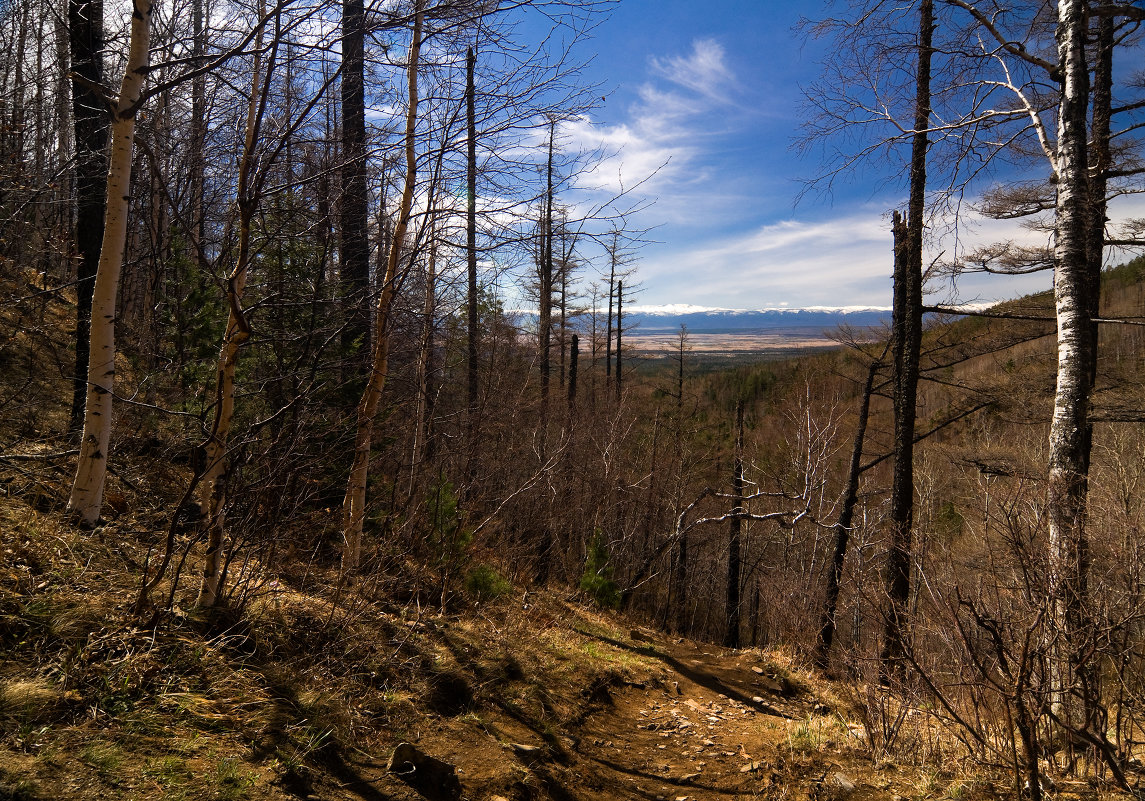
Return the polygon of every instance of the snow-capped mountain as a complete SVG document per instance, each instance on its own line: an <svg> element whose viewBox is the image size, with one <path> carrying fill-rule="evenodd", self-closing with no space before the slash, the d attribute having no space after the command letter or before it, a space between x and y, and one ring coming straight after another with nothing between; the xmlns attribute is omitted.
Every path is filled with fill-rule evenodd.
<svg viewBox="0 0 1145 801"><path fill-rule="evenodd" d="M626 327L635 326L643 333L674 331L684 324L692 333L723 333L735 331L783 328L805 328L828 329L843 325L861 328L880 326L890 321L891 312L889 308L860 306L753 309L732 309L712 308L683 304L672 304L663 306L635 305L624 309Z"/></svg>

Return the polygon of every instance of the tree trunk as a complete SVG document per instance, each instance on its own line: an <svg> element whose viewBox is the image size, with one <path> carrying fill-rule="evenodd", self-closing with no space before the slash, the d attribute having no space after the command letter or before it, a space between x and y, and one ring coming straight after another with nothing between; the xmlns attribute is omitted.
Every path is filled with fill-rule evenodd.
<svg viewBox="0 0 1145 801"><path fill-rule="evenodd" d="M733 516L729 522L729 542L725 614L725 626L724 647L740 648L740 594L741 572L741 538L744 486L743 451L744 401L740 399L736 406L736 426L733 471Z"/></svg>
<svg viewBox="0 0 1145 801"><path fill-rule="evenodd" d="M893 392L895 453L890 516L891 542L886 571L886 589L889 605L885 625L881 660L884 672L898 670L905 655L909 610L912 530L914 506L913 455L922 317L922 236L925 207L926 168L931 100L930 90L933 28L933 0L923 0L920 4L915 113L910 172L910 190L907 221L895 214L895 263L893 325L894 329L894 388Z"/></svg>
<svg viewBox="0 0 1145 801"><path fill-rule="evenodd" d="M610 253L610 272L608 284L608 304L606 326L606 385L610 379L612 372L612 345L613 323L613 308L616 280L617 256L615 252L617 245L617 235L614 234L613 247Z"/></svg>
<svg viewBox="0 0 1145 801"><path fill-rule="evenodd" d="M359 567L373 427L388 373L389 339L389 318L396 290L398 266L408 227L416 182L416 129L418 98L418 74L425 0L416 0L414 22L407 67L408 87L408 103L405 131L405 149L406 173L398 216L390 245L382 287L375 310L375 333L371 368L366 388L358 405L354 457L343 504L343 531L345 546L342 562L343 573L355 573Z"/></svg>
<svg viewBox="0 0 1145 801"><path fill-rule="evenodd" d="M341 142L342 146L340 229L341 257L340 276L347 317L342 339L347 348L360 347L360 354L370 353L370 337L368 307L369 279L368 207L364 78L364 54L365 16L363 0L342 0Z"/></svg>
<svg viewBox="0 0 1145 801"><path fill-rule="evenodd" d="M105 222L93 295L84 423L79 460L68 506L84 525L93 526L97 521L101 510L112 424L112 397L115 369L115 307L125 248L136 113L149 62L151 0L133 0L129 50L111 128L111 149L108 174Z"/></svg>
<svg viewBox="0 0 1145 801"><path fill-rule="evenodd" d="M676 611L675 622L675 629L677 634L686 634L688 627L688 546L688 536L687 532L680 532L675 555L675 563L673 573L674 585L673 592Z"/></svg>
<svg viewBox="0 0 1145 801"><path fill-rule="evenodd" d="M1091 283L1088 279L1087 226L1090 199L1088 182L1087 119L1089 76L1084 48L1087 31L1087 3L1083 0L1061 0L1058 5L1057 37L1061 91L1058 120L1055 261L1055 299L1058 329L1058 366L1054 411L1051 424L1048 493L1049 543L1049 590L1051 646L1050 682L1051 707L1071 729L1086 726L1084 718L1085 676L1087 667L1081 654L1084 648L1084 608L1087 594L1088 546L1085 525L1091 441L1089 424L1090 374L1097 354L1091 315Z"/></svg>
<svg viewBox="0 0 1145 801"><path fill-rule="evenodd" d="M547 411L551 366L551 351L553 276L553 209L554 193L553 172L554 164L555 126L556 122L553 118L550 122L546 178L547 182L545 199L542 214L541 234L539 308L539 338L541 382L542 428L547 422Z"/></svg>
<svg viewBox="0 0 1145 801"><path fill-rule="evenodd" d="M76 194L75 229L77 311L76 316L76 347L70 429L77 432L82 429L86 396L90 340L92 296L102 245L108 174L107 150L109 117L106 103L92 88L103 84L103 0L69 0L68 12L71 64L74 75L72 93L74 138L76 154L75 178Z"/></svg>
<svg viewBox="0 0 1145 801"><path fill-rule="evenodd" d="M249 338L251 331L242 308L250 258L251 223L259 201L250 191L251 175L258 136L262 62L261 31L255 42L250 95L244 132L244 145L239 164L236 190L239 219L236 265L227 278L228 321L220 349L216 370L215 414L210 434L204 447L206 467L200 485L200 503L207 544L202 582L197 603L204 608L216 605L220 596L224 559L225 516L229 436L233 426L235 397L235 377L240 347ZM265 15L260 7L260 18Z"/></svg>
<svg viewBox="0 0 1145 801"><path fill-rule="evenodd" d="M861 399L855 437L841 511L834 528L835 538L832 565L827 577L824 605L816 651L816 664L824 669L828 666L830 650L837 627L836 613L841 582L858 493L863 448L875 378L881 366L880 362L876 361L870 365Z"/></svg>
<svg viewBox="0 0 1145 801"><path fill-rule="evenodd" d="M57 168L62 173L60 193L61 204L59 220L66 235L74 236L74 211L70 202L74 180L74 167L68 167L73 152L74 126L74 114L71 106L69 33L66 18L57 13L53 15L57 59L59 71L55 112L57 131ZM70 264L65 264L64 280L70 280Z"/></svg>
<svg viewBox="0 0 1145 801"><path fill-rule="evenodd" d="M467 153L467 194L466 239L468 289L467 305L468 319L467 344L467 393L471 438L476 414L479 387L478 360L479 332L476 227L476 203L477 185L475 99L475 51L470 47L467 52L466 93Z"/></svg>
<svg viewBox="0 0 1145 801"><path fill-rule="evenodd" d="M417 368L417 403L411 471L414 476L420 471L422 462L433 457L432 435L433 423L433 390L436 302L436 255L437 247L435 227L431 220L422 314L422 331Z"/></svg>
<svg viewBox="0 0 1145 801"><path fill-rule="evenodd" d="M567 396L570 413L575 409L576 405L579 351L579 339L577 334L572 333L570 341Z"/></svg>
<svg viewBox="0 0 1145 801"><path fill-rule="evenodd" d="M623 302L623 280L617 282L616 313L616 342L615 355L616 361L615 380L616 402L620 403L622 395L622 350L623 316L622 306Z"/></svg>

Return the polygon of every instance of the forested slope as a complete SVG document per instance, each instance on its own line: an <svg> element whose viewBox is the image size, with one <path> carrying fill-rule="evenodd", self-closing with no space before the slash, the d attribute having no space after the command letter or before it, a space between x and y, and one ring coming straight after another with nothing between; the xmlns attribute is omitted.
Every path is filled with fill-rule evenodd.
<svg viewBox="0 0 1145 801"><path fill-rule="evenodd" d="M14 798L178 797L399 797L415 791L384 770L390 747L407 738L461 769L461 784L472 797L644 797L657 781L701 773L678 793L753 792L789 785L814 794L834 769L866 793L916 795L924 774L882 780L864 760L882 755L933 770L954 754L980 766L935 782L1004 793L1009 764L1002 674L982 670L1014 659L1013 642L1037 615L1041 577L1039 508L1053 370L1052 321L979 317L931 322L924 343L920 443L913 659L926 682L889 695L865 690L877 662L890 422L883 373L876 370L855 523L851 528L830 664L850 678L833 688L810 673L859 402L869 363L885 357L885 342L852 342L831 353L692 378L685 340L682 365L629 381L619 404L601 374L586 368L576 407L562 409L544 464L540 460L525 348L503 320L503 395L473 466L445 435L429 475L404 464L411 408L395 400L384 424L385 502L373 512L362 575L348 581L342 572L336 504L346 463L330 411L312 421L250 420L235 481L223 604L197 608L203 539L187 490L196 475L198 413L154 405L149 375L128 355L118 373L124 391L103 521L92 530L77 528L65 511L73 452L67 436L68 293L42 293L29 274L5 282L2 415L3 688L5 792ZM1138 325L1111 324L1104 330L1091 510L1094 572L1110 637L1134 638L1138 605L1141 433L1131 410L1143 408L1137 371L1145 354ZM609 750L637 721L691 699L719 719L750 716L749 728L697 740L697 769L666 759L670 774L626 762ZM726 638L736 408L745 408L742 459L747 499L741 519L737 633L745 655L664 639L659 628L718 643ZM1140 260L1105 274L1105 315L1140 318L1145 291ZM1109 668L1123 692L1116 726L1132 749L1138 662L1131 658ZM989 312L1045 317L1046 298L1032 296ZM803 675L806 689L785 701L783 675ZM613 772L626 766L646 777L622 780ZM629 618L592 610L624 604ZM918 705L906 725L899 704ZM770 677L749 670L771 660ZM335 404L319 394L310 411Z"/></svg>

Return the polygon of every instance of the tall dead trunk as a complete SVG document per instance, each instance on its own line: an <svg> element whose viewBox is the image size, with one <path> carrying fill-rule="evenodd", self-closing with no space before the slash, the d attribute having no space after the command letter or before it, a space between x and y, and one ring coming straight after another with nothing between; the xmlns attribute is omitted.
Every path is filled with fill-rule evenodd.
<svg viewBox="0 0 1145 801"><path fill-rule="evenodd" d="M339 218L340 248L340 282L346 308L346 320L342 341L347 347L360 346L362 355L370 352L369 307L369 256L364 64L365 19L364 0L342 0L341 144L342 148L341 185L342 193Z"/></svg>
<svg viewBox="0 0 1145 801"><path fill-rule="evenodd" d="M542 214L540 259L539 320L539 338L541 382L542 426L546 425L551 366L552 302L553 288L553 237L554 167L555 129L556 122L555 118L550 120L546 176L546 192Z"/></svg>
<svg viewBox="0 0 1145 801"><path fill-rule="evenodd" d="M471 46L467 52L466 89L467 161L466 166L467 193L466 232L467 274L468 284L467 308L468 320L467 343L467 393L470 431L472 432L476 411L479 388L478 357L479 332L476 227L476 205L477 185L475 97L475 53Z"/></svg>
<svg viewBox="0 0 1145 801"><path fill-rule="evenodd" d="M744 414L744 403L741 398L736 405L736 427L733 466L733 486L732 491L733 501L732 516L729 522L729 540L725 613L725 626L724 647L740 648L740 596L741 574L741 537L744 489L743 448Z"/></svg>
<svg viewBox="0 0 1145 801"><path fill-rule="evenodd" d="M909 611L912 534L914 507L913 451L922 321L922 237L925 208L926 164L931 103L931 68L934 21L932 0L922 0L919 9L915 112L910 169L910 188L907 220L896 212L894 220L895 256L893 326L894 387L893 391L895 452L890 515L891 539L885 579L888 604L881 658L884 671L898 671L905 655Z"/></svg>
<svg viewBox="0 0 1145 801"><path fill-rule="evenodd" d="M206 271L206 255L203 242L206 228L205 212L204 155L207 128L206 109L206 74L200 74L192 78L192 108L190 158L190 176L191 210L188 219L190 229L187 233L193 244L196 259L202 272ZM202 65L206 50L205 13L205 0L192 0L192 66L197 69Z"/></svg>
<svg viewBox="0 0 1145 801"><path fill-rule="evenodd" d="M67 167L73 153L74 127L70 85L70 53L69 34L66 17L57 13L53 15L57 61L59 68L55 111L57 139L57 169L62 171L60 195L63 202L60 203L59 220L66 234L74 236L74 210L70 202L74 180L74 168Z"/></svg>
<svg viewBox="0 0 1145 801"><path fill-rule="evenodd" d="M675 619L674 624L676 633L686 634L688 629L688 586L689 578L688 535L687 531L681 531L674 556L674 563L672 571L673 583L673 597L675 608Z"/></svg>
<svg viewBox="0 0 1145 801"><path fill-rule="evenodd" d="M75 432L82 430L86 395L90 339L92 298L103 236L105 203L107 198L109 114L106 101L97 95L96 87L103 85L103 0L70 0L68 7L69 42L73 77L72 95L75 154L75 185L76 201L74 237L76 256L76 347L70 427Z"/></svg>
<svg viewBox="0 0 1145 801"><path fill-rule="evenodd" d="M679 331L677 354L677 377L675 397L675 415L673 435L674 452L673 457L677 480L676 498L677 504L674 514L680 513L678 505L681 486L683 482L684 436L684 397L683 392L685 369L685 356L687 349L687 327L682 324ZM683 632L686 619L688 551L687 531L681 531L678 542L672 556L670 574L673 583L669 588L669 596L674 599L676 610L676 631Z"/></svg>
<svg viewBox="0 0 1145 801"><path fill-rule="evenodd" d="M861 398L855 436L841 510L834 528L835 539L831 569L828 574L821 622L816 651L816 663L821 669L828 666L830 650L837 627L836 614L841 583L858 494L859 482L861 471L863 446L868 422L870 405L875 379L881 363L875 360L869 367Z"/></svg>
<svg viewBox="0 0 1145 801"><path fill-rule="evenodd" d="M1088 227L1090 208L1087 141L1088 137L1089 74L1085 50L1088 4L1083 0L1059 0L1057 36L1061 90L1058 116L1055 253L1055 297L1058 337L1058 367L1053 418L1051 423L1048 480L1050 630L1052 634L1050 665L1051 705L1055 712L1071 729L1084 727L1087 668L1084 652L1088 559L1086 508L1091 442L1089 422L1090 378L1097 351L1091 312L1092 292L1089 278Z"/></svg>
<svg viewBox="0 0 1145 801"><path fill-rule="evenodd" d="M577 334L573 333L570 340L567 395L569 409L571 413L576 408L579 351L579 338Z"/></svg>
<svg viewBox="0 0 1145 801"><path fill-rule="evenodd" d="M608 284L608 304L606 324L606 385L610 379L612 374L612 345L613 323L613 305L615 292L617 264L618 235L614 233L613 238L613 244L610 250L610 270Z"/></svg>
<svg viewBox="0 0 1145 801"><path fill-rule="evenodd" d="M398 267L408 228L417 176L416 148L416 130L418 99L418 76L425 0L415 0L415 13L407 66L408 103L405 130L405 153L406 171L401 200L391 242L381 289L375 311L375 331L371 369L363 395L358 405L354 456L343 504L343 533L345 542L342 563L343 573L356 573L360 562L362 533L365 515L366 493L374 422L388 374L389 340L389 320L397 285Z"/></svg>
<svg viewBox="0 0 1145 801"><path fill-rule="evenodd" d="M417 402L411 470L412 475L417 475L423 462L433 458L433 446L432 441L434 396L433 381L435 367L433 363L435 346L437 274L436 261L437 245L435 227L431 220L426 268L422 315L422 329L416 375Z"/></svg>
<svg viewBox="0 0 1145 801"><path fill-rule="evenodd" d="M623 280L617 282L616 313L616 342L615 355L616 361L615 382L616 402L620 403L622 396L622 345L623 323Z"/></svg>
<svg viewBox="0 0 1145 801"><path fill-rule="evenodd" d="M112 424L112 398L115 370L115 306L125 249L136 114L149 63L150 27L152 8L151 0L133 0L130 27L130 43L119 94L112 114L111 139L103 235L93 293L84 423L78 464L68 506L69 511L78 516L82 524L92 526L97 522L101 510Z"/></svg>

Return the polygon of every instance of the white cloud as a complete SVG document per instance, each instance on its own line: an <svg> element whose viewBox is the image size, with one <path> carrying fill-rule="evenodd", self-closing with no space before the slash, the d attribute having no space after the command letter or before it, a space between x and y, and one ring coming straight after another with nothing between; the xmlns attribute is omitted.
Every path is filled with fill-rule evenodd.
<svg viewBox="0 0 1145 801"><path fill-rule="evenodd" d="M728 102L728 91L735 88L735 79L726 63L724 48L712 38L694 40L692 52L686 56L650 57L650 65L654 73L682 87L720 102Z"/></svg>
<svg viewBox="0 0 1145 801"><path fill-rule="evenodd" d="M651 79L636 88L637 100L629 107L626 121L611 125L599 125L585 117L564 125L562 133L572 145L587 150L599 149L607 155L593 169L578 176L578 189L614 192L645 182L641 189L643 196L671 197L680 194L681 183L702 181L706 175L700 163L704 154L704 144L720 134L727 118L727 106L736 86L735 77L726 64L724 49L714 40L702 39L694 42L690 54L649 58ZM658 216L672 218L673 212L658 208Z"/></svg>
<svg viewBox="0 0 1145 801"><path fill-rule="evenodd" d="M647 291L642 301L648 303L682 303L723 306L732 298L735 306L745 308L831 306L886 306L891 302L892 240L889 221L879 207L871 205L819 221L786 220L762 225L743 233L668 252L648 251L639 271ZM960 278L956 296L941 286L928 301L976 301L1000 299L1047 288L1050 278L1044 274L1017 278L977 275ZM963 233L962 247L995 241L1000 236L1031 244L1043 235L1012 228L1004 229L994 221L983 221L970 233ZM931 257L951 247L950 241L938 241Z"/></svg>

